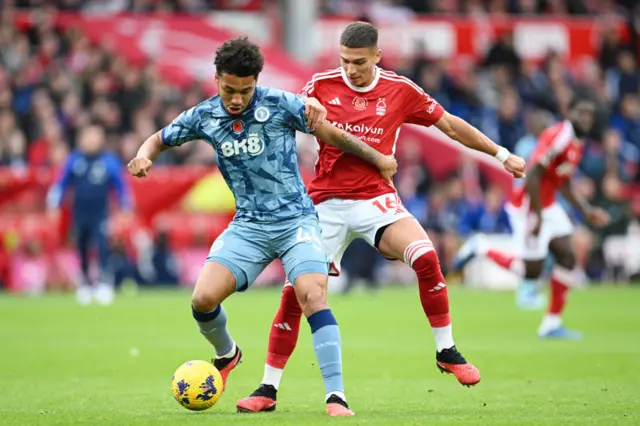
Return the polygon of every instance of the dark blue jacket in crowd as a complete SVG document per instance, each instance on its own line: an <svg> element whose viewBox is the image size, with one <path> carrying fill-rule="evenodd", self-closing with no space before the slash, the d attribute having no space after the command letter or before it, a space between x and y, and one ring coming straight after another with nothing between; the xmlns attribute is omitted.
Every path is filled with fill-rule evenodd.
<svg viewBox="0 0 640 426"><path fill-rule="evenodd" d="M508 215L503 207L497 212L492 212L486 209L485 205L479 204L467 210L465 215L461 219L459 224L458 231L462 236L467 236L473 233L482 233L486 234L501 233L511 233L511 228Z"/></svg>
<svg viewBox="0 0 640 426"><path fill-rule="evenodd" d="M53 187L49 194L48 201L49 208L59 208L66 192L73 187L73 199L72 206L74 222L79 223L102 221L107 217L109 209L109 196L113 190L117 193L121 208L128 210L131 206L131 198L129 189L124 178L125 170L117 156L110 152L104 151L91 155L87 155L78 150L74 150L69 156L60 179Z"/></svg>

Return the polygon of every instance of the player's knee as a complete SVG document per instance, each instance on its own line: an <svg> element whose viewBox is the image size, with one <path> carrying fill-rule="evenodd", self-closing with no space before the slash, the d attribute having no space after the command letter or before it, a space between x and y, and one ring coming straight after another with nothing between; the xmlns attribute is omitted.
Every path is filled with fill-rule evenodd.
<svg viewBox="0 0 640 426"><path fill-rule="evenodd" d="M210 312L214 310L221 302L213 295L209 293L202 291L194 291L191 302L193 309L198 312Z"/></svg>
<svg viewBox="0 0 640 426"><path fill-rule="evenodd" d="M313 289L306 294L306 297L302 306L302 311L307 317L313 314L322 310L328 309L328 304L326 298L326 292L322 289L318 287L314 287Z"/></svg>
<svg viewBox="0 0 640 426"><path fill-rule="evenodd" d="M305 316L309 316L317 312L328 308L326 297L327 285L327 277L317 274L307 274L296 279L294 287L299 301Z"/></svg>
<svg viewBox="0 0 640 426"><path fill-rule="evenodd" d="M441 275L441 268L440 264L439 259L435 250L431 249L423 253L418 256L414 256L411 260L410 266L414 269L419 277L427 278Z"/></svg>

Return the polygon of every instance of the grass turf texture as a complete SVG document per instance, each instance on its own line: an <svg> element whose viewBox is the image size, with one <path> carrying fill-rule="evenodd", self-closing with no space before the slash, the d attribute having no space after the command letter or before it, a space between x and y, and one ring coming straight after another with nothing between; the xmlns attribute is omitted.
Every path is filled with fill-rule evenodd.
<svg viewBox="0 0 640 426"><path fill-rule="evenodd" d="M433 338L422 313L416 292L411 289L386 289L376 295L331 296L330 301L342 330L346 393L357 417L331 420L342 423L376 425L527 424L534 425L557 424L640 424L640 289L604 287L572 293L565 323L586 333L583 342L541 342L535 335L541 313L517 311L511 293L476 292L462 289L451 289L455 340L463 354L481 369L483 380L475 389L463 388L450 376L440 375L435 365ZM324 389L313 353L308 326L302 323L299 345L289 364L279 394L277 412L253 415L235 413L235 401L251 392L261 379L269 326L278 304L279 290L252 289L225 302L232 334L244 351L244 363L231 374L228 388L215 407L200 413L192 413L179 406L171 394L171 375L180 364L190 359L207 359L213 354L191 318L188 292L146 292L120 297L112 307L78 307L71 296L54 295L38 299L0 295L0 425L56 424L171 425L239 424L318 425L329 421L324 411Z"/></svg>

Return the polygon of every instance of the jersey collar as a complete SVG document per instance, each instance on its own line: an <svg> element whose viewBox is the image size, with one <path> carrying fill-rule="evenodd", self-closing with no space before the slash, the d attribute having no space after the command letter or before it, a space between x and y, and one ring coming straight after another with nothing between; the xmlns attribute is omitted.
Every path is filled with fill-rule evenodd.
<svg viewBox="0 0 640 426"><path fill-rule="evenodd" d="M376 66L374 70L374 78L372 82L369 86L364 87L360 87L352 85L349 80L344 69L341 66L341 73L343 80L348 87L353 90L357 92L362 92L360 93L368 92L374 89L378 82L380 75L380 68Z"/></svg>
<svg viewBox="0 0 640 426"><path fill-rule="evenodd" d="M260 86L256 86L253 97L245 110L241 114L237 115L233 115L228 112L224 106L221 99L219 95L215 95L218 97L218 104L215 110L214 115L219 118L226 117L234 118L239 117L243 117L248 113L253 110L258 100Z"/></svg>

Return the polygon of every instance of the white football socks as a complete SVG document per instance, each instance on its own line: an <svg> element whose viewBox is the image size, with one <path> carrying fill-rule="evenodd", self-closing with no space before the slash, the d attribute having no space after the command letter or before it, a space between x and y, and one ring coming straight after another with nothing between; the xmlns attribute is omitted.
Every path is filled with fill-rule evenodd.
<svg viewBox="0 0 640 426"><path fill-rule="evenodd" d="M271 366L265 363L264 374L262 381L262 384L274 386L273 387L277 390L279 387L283 373L283 369L279 369Z"/></svg>
<svg viewBox="0 0 640 426"><path fill-rule="evenodd" d="M452 326L450 323L448 326L442 327L437 327L432 328L436 344L437 351L440 352L445 349L449 349L455 345L454 342L452 332Z"/></svg>

